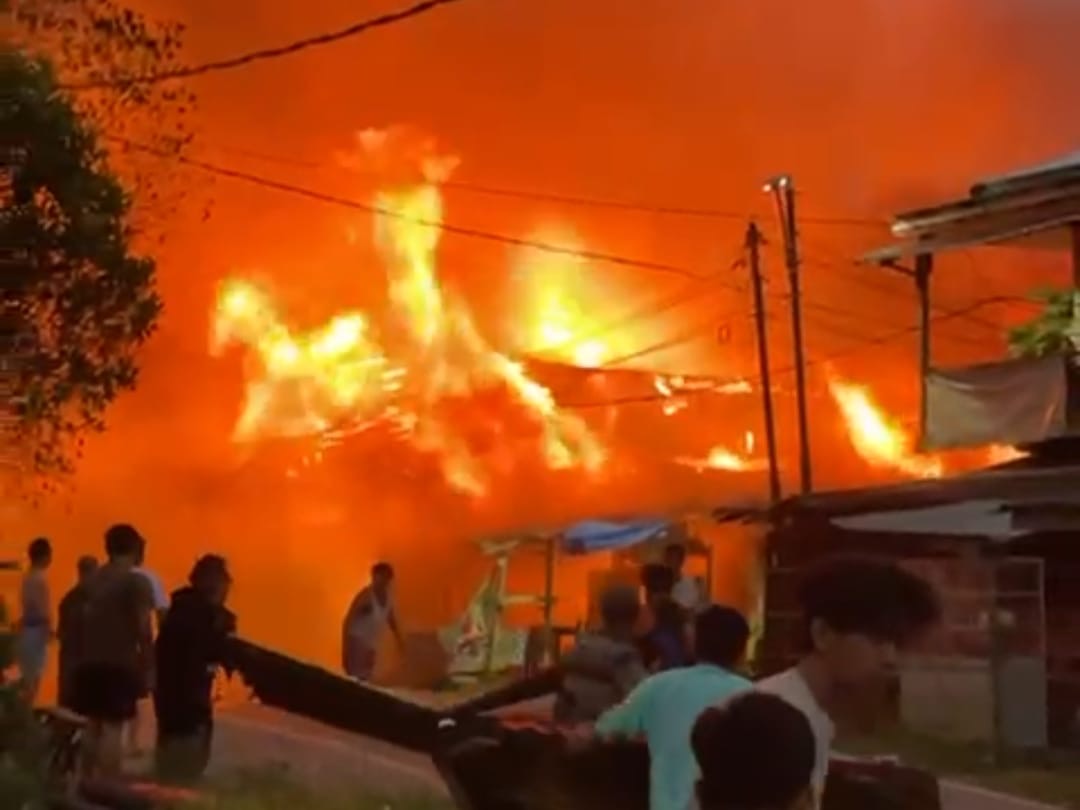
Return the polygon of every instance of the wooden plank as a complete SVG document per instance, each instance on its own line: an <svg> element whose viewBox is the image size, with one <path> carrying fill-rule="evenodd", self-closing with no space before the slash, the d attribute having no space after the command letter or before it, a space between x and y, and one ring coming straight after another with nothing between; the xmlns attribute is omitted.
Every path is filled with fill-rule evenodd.
<svg viewBox="0 0 1080 810"><path fill-rule="evenodd" d="M934 260L933 254L921 254L916 257L916 284L919 297L920 339L920 391L919 442L925 441L928 413L928 397L927 378L930 372L932 347L931 340L931 285Z"/></svg>
<svg viewBox="0 0 1080 810"><path fill-rule="evenodd" d="M1080 220L1070 224L1071 250L1072 284L1074 288L1080 289Z"/></svg>

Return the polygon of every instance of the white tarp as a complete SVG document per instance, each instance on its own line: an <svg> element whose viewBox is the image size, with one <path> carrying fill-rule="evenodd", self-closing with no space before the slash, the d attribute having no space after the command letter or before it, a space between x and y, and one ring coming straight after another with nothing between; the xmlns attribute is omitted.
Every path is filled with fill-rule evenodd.
<svg viewBox="0 0 1080 810"><path fill-rule="evenodd" d="M1039 359L1019 359L959 369L933 369L926 377L926 428L922 443L925 450L972 447L995 444L1022 445L1065 435L1067 431L1067 395L1066 362L1061 356Z"/></svg>

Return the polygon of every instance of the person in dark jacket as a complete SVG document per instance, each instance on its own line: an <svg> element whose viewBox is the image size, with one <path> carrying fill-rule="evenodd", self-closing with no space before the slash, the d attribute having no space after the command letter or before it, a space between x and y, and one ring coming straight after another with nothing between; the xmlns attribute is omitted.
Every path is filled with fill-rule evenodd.
<svg viewBox="0 0 1080 810"><path fill-rule="evenodd" d="M638 641L646 668L653 672L687 666L692 662L688 634L688 619L686 610L674 599L663 598L655 601L653 605L653 624L649 631Z"/></svg>
<svg viewBox="0 0 1080 810"><path fill-rule="evenodd" d="M77 565L77 582L65 595L59 604L57 633L59 642L59 689L58 702L62 707L74 710L77 704L75 689L75 674L81 661L84 642L84 617L88 595L87 583L99 566L96 557L87 555L79 558Z"/></svg>
<svg viewBox="0 0 1080 810"><path fill-rule="evenodd" d="M201 777L209 761L213 728L212 693L214 677L219 666L227 667L227 639L235 632L236 618L224 605L232 581L225 560L218 555L205 555L197 561L189 577L189 585L173 593L170 608L163 619L155 648L157 675L154 694L154 703L158 726L156 765L158 777L166 783L188 783Z"/></svg>
<svg viewBox="0 0 1080 810"><path fill-rule="evenodd" d="M675 577L675 572L667 565L655 563L650 563L642 566L640 573L641 585L644 591L646 607L650 609L657 603L672 598L673 589L676 582Z"/></svg>
<svg viewBox="0 0 1080 810"><path fill-rule="evenodd" d="M720 706L707 709L699 716L691 732L690 743L700 769L700 777L696 787L697 806L702 810L814 810L814 796L811 782L816 757L814 733L805 715L780 697L754 691L748 691L727 700Z"/></svg>

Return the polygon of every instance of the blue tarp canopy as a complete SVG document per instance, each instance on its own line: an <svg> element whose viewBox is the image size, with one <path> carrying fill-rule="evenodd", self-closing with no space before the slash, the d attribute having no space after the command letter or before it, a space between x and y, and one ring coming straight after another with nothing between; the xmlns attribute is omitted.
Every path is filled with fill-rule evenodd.
<svg viewBox="0 0 1080 810"><path fill-rule="evenodd" d="M671 521L655 519L643 519L623 522L597 521L583 521L569 527L563 534L563 548L567 553L576 554L624 549L646 541L668 530L672 525Z"/></svg>

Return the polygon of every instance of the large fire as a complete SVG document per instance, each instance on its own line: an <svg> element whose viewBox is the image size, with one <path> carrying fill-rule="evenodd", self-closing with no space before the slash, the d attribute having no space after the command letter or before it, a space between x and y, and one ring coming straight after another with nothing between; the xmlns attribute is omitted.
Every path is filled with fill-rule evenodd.
<svg viewBox="0 0 1080 810"><path fill-rule="evenodd" d="M829 390L844 418L853 447L860 457L872 467L896 471L915 478L934 478L943 475L944 466L940 458L918 454L914 449L914 437L905 427L880 408L867 386L844 381L831 374L828 381Z"/></svg>
<svg viewBox="0 0 1080 810"><path fill-rule="evenodd" d="M386 268L387 311L380 318L359 309L343 310L315 328L300 329L284 315L268 290L247 277L228 278L220 287L213 319L212 347L217 354L235 345L247 350L246 396L233 432L237 442L250 443L269 438L317 437L320 449L354 434L379 431L428 458L452 491L475 496L490 492L493 476L533 456L551 470L576 469L596 474L610 454L608 437L603 442L579 415L559 407L550 389L531 377L523 364L493 345L481 332L467 304L443 286L436 268L444 210L441 188L459 162L438 152L433 141L392 130L361 132L352 165L390 179L373 197L373 240ZM573 235L539 232L538 241L559 245L559 253L526 250L510 277L515 280L512 343L516 352L562 361L597 370L634 346L626 329L604 329L588 316L610 297L608 290L589 290L590 278ZM916 478L941 477L947 468L942 457L917 453L913 433L880 407L869 387L830 374L827 382L856 454L870 467ZM659 413L680 419L694 396L752 393L749 381L653 375ZM697 471L756 472L768 467L756 453L754 432L747 430L741 447L709 441L697 454L672 455L666 460ZM999 447L988 455L990 463L1004 458Z"/></svg>
<svg viewBox="0 0 1080 810"><path fill-rule="evenodd" d="M435 268L443 206L440 186L457 163L436 153L429 142L424 142L410 177L375 195L374 239L386 265L390 312L378 325L358 310L344 313L307 333L291 328L278 313L266 292L250 281L233 277L222 285L215 310L213 342L216 352L235 344L248 349L250 362L245 402L234 433L239 440L363 430L384 426L407 438L417 450L434 456L447 484L459 492L475 495L486 493L492 473L481 457L496 443L534 442L548 468L598 470L605 458L604 447L579 416L559 409L549 390L528 376L521 365L493 348L480 333L466 304L443 291ZM359 141L365 155L377 165L393 158L396 132L366 132Z"/></svg>
<svg viewBox="0 0 1080 810"><path fill-rule="evenodd" d="M949 458L941 454L920 453L915 450L917 439L915 433L894 416L890 415L876 400L869 386L840 379L835 373L829 373L828 378L828 389L839 409L851 444L858 456L872 468L889 471L913 478L938 478L949 472L956 472L973 467L998 465L1024 458L1026 453L1013 447L996 445L964 455Z"/></svg>

